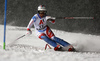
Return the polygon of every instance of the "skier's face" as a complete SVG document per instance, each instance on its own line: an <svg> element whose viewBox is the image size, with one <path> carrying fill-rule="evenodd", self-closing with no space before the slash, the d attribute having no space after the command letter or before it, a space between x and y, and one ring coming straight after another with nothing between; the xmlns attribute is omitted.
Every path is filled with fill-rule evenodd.
<svg viewBox="0 0 100 61"><path fill-rule="evenodd" d="M48 12L44 11L39 11L39 14L46 14Z"/></svg>
<svg viewBox="0 0 100 61"><path fill-rule="evenodd" d="M44 17L46 15L46 11L39 11L39 13L40 17Z"/></svg>
<svg viewBox="0 0 100 61"><path fill-rule="evenodd" d="M40 17L44 17L46 15L44 14L40 14L39 13Z"/></svg>

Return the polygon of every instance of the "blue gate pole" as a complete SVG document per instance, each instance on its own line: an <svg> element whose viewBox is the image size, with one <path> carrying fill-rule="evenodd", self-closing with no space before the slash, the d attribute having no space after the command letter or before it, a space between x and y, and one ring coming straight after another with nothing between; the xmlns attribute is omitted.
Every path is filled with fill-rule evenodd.
<svg viewBox="0 0 100 61"><path fill-rule="evenodd" d="M6 41L6 21L7 9L7 0L5 0L5 6L4 17L4 38L3 45L3 49L5 49Z"/></svg>

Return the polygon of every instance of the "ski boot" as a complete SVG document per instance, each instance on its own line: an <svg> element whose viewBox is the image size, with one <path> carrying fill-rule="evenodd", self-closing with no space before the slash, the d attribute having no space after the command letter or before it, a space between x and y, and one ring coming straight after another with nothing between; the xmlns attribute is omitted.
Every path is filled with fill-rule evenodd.
<svg viewBox="0 0 100 61"><path fill-rule="evenodd" d="M56 51L62 51L62 47L60 45L56 45L58 46L53 49Z"/></svg>
<svg viewBox="0 0 100 61"><path fill-rule="evenodd" d="M67 46L69 47L64 47L67 51L71 52L75 52L76 51L74 47L71 45Z"/></svg>

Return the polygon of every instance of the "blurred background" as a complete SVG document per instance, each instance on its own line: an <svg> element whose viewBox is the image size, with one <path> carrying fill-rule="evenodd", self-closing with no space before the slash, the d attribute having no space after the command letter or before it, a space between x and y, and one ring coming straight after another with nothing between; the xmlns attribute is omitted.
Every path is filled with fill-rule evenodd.
<svg viewBox="0 0 100 61"><path fill-rule="evenodd" d="M100 0L8 0L7 7L7 25L18 26L23 27L27 27L28 24L33 15L37 13L37 7L42 4L43 5L45 5L47 9L47 14L51 16L60 17L95 17L95 19L93 20L79 20L69 19L71 20L65 19L67 20L63 19L57 19L55 24L52 24L48 22L48 24L51 28L65 31L70 32L76 32L80 33L93 34L100 35ZM4 20L4 2L5 2L4 0L0 0L0 24L2 24L3 26Z"/></svg>

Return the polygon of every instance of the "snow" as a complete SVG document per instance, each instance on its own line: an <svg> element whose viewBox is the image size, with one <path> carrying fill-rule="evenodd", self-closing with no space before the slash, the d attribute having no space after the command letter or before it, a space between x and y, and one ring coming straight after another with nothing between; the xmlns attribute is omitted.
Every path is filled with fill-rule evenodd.
<svg viewBox="0 0 100 61"><path fill-rule="evenodd" d="M57 30L53 29L54 34L58 37L65 40L66 41L72 44L76 49L77 50L82 51L80 52L58 52L53 50L53 48L51 49L44 50L45 45L46 43L42 40L38 39L36 35L35 36L34 28L32 28L33 33L31 34L33 35L28 36L28 35L16 41L15 40L19 37L25 34L26 34L26 28L24 27L8 26L7 27L6 32L7 30L6 35L6 50L3 50L3 25L0 25L1 29L0 27L0 61L99 61L100 59L100 36L87 34L77 33L73 33L62 31ZM82 52L84 51L89 51L87 52Z"/></svg>

